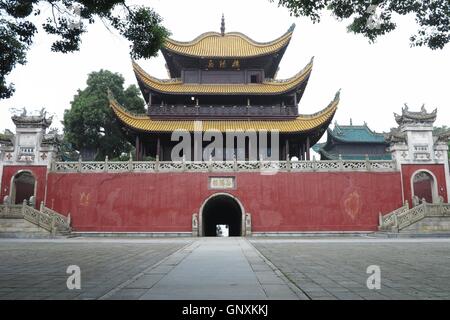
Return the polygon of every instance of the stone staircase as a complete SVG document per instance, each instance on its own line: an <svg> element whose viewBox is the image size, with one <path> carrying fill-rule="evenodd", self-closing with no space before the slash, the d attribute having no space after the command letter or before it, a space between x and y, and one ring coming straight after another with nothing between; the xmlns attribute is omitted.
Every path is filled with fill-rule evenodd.
<svg viewBox="0 0 450 320"><path fill-rule="evenodd" d="M0 218L0 238L51 238L52 234L46 230L22 218Z"/></svg>
<svg viewBox="0 0 450 320"><path fill-rule="evenodd" d="M37 210L30 206L28 206L26 201L21 205L0 205L0 238L44 238L67 237L71 235L70 216L66 217L46 207L41 202L40 210Z"/></svg>
<svg viewBox="0 0 450 320"><path fill-rule="evenodd" d="M393 232L397 233L401 232L410 233L426 233L445 232L450 233L450 203L430 204L423 201L423 203L410 209L407 201L404 206L386 215L380 215L379 222L379 230L386 232Z"/></svg>

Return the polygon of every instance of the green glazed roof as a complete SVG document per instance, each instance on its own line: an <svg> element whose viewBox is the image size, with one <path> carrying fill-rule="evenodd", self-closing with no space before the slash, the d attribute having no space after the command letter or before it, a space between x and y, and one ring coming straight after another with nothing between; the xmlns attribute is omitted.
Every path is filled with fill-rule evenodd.
<svg viewBox="0 0 450 320"><path fill-rule="evenodd" d="M334 129L329 131L332 137L340 141L349 142L356 142L379 143L384 143L385 139L383 135L378 133L374 132L368 128L367 124L360 126L355 126L351 125L347 126L339 125L336 122Z"/></svg>
<svg viewBox="0 0 450 320"><path fill-rule="evenodd" d="M367 124L357 126L353 125L340 125L336 123L335 124L334 130L328 129L328 136L326 142L317 144L312 147L314 151L329 159L339 159L339 155L334 151L333 153L333 146L336 144L353 144L357 145L366 144L387 144L384 135L373 131L368 128ZM366 160L366 154L347 153L341 155L343 160ZM387 153L382 154L369 154L368 156L370 160L392 160L391 154Z"/></svg>

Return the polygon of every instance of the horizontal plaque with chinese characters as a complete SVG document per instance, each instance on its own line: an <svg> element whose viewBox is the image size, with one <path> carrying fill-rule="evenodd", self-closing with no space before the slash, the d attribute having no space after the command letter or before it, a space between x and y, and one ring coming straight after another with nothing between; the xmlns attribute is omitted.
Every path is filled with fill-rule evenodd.
<svg viewBox="0 0 450 320"><path fill-rule="evenodd" d="M235 177L210 177L209 180L209 188L212 189L234 189L235 187Z"/></svg>

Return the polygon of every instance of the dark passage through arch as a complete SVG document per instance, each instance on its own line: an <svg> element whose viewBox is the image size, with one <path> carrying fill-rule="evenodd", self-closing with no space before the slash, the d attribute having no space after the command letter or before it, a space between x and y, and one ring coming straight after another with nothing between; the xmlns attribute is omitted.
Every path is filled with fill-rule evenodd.
<svg viewBox="0 0 450 320"><path fill-rule="evenodd" d="M35 195L35 184L36 182L34 176L30 172L24 171L25 172L20 172L14 176L13 185L13 190L12 194L13 198L13 204L22 204L24 200L28 200Z"/></svg>
<svg viewBox="0 0 450 320"><path fill-rule="evenodd" d="M435 182L433 176L429 173L425 171L419 171L414 175L413 180L413 196L417 196L421 202L424 198L427 203L433 203L433 190Z"/></svg>
<svg viewBox="0 0 450 320"><path fill-rule="evenodd" d="M216 236L216 229L217 225L229 225L229 236L242 236L242 211L238 202L230 196L224 195L217 195L207 201L202 211L203 229L203 236Z"/></svg>

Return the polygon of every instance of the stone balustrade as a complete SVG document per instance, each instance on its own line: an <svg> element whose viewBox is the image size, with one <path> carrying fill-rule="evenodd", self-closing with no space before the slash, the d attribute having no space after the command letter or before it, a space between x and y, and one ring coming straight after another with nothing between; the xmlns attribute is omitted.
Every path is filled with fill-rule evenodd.
<svg viewBox="0 0 450 320"><path fill-rule="evenodd" d="M51 171L59 173L68 173L72 172L89 173L107 172L110 173L133 172L259 172L263 173L290 172L354 172L366 172L370 171L381 172L393 172L398 170L394 161L368 161L370 160L356 161L333 160L327 161L257 161L206 161L202 162L190 161L135 161L115 162L106 160L106 161L53 162L51 166Z"/></svg>
<svg viewBox="0 0 450 320"><path fill-rule="evenodd" d="M410 209L408 208L407 204L400 208L387 215L380 217L380 224L379 229L382 231L392 231L397 232L427 217L450 217L450 204L446 203L432 204L424 202L423 203Z"/></svg>
<svg viewBox="0 0 450 320"><path fill-rule="evenodd" d="M24 200L23 205L14 205L4 204L0 205L0 218L7 218L24 219L54 234L58 232L68 232L71 230L70 223L70 213L68 217L64 216L53 210L44 206L43 202L41 203L40 210L38 210L33 207L28 205L27 200Z"/></svg>

